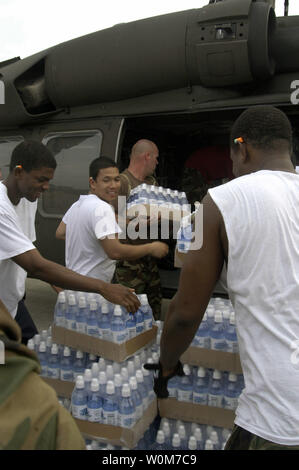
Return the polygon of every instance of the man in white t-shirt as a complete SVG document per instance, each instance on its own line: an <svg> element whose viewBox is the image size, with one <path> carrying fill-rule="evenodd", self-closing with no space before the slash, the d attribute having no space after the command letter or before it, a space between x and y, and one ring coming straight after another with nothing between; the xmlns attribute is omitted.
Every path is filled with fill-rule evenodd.
<svg viewBox="0 0 299 470"><path fill-rule="evenodd" d="M90 194L80 197L78 201L72 205L63 218L56 232L56 237L66 241L66 266L76 272L109 282L111 281L114 273L116 260L125 259L136 259L149 255L160 258L168 254L168 246L164 243L158 241L147 244L137 246L122 244L118 239L118 235L121 231L116 221L114 210L110 203L117 198L120 187L120 180L119 171L116 164L112 159L103 156L96 159L90 164L89 173Z"/></svg>
<svg viewBox="0 0 299 470"><path fill-rule="evenodd" d="M245 386L238 400L234 430L226 446L228 450L277 449L299 449L299 409L298 405L299 369L297 357L299 340L299 318L298 314L299 282L299 179L291 160L292 150L292 127L286 115L272 106L254 106L242 113L234 124L231 133L231 156L234 174L237 178L227 184L211 189L203 201L203 244L200 250L189 251L181 273L179 289L167 312L161 342L159 376L155 384L155 390L165 398L165 384L172 375L180 371L179 358L192 341L202 319L224 263L227 263L227 284L229 295L235 310L240 357L244 376Z"/></svg>
<svg viewBox="0 0 299 470"><path fill-rule="evenodd" d="M0 200L0 298L12 316L15 317L18 303L23 297L24 293L26 273L28 273L33 277L58 286L65 289L93 292L101 294L108 300L114 303L122 305L130 311L135 312L140 303L132 290L120 285L111 285L102 281L80 275L64 267L49 261L42 257L26 233L16 212L15 208L23 198L32 203L36 201L41 194L49 188L49 182L53 177L56 166L56 162L50 151L43 144L33 141L23 141L14 150L11 157L9 176L1 183Z"/></svg>

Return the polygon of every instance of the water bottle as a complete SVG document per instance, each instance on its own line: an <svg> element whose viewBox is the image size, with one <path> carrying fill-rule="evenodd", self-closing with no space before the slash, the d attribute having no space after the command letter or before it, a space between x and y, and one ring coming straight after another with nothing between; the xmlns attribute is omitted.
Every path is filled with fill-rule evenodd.
<svg viewBox="0 0 299 470"><path fill-rule="evenodd" d="M237 353L239 352L238 341L235 323L235 313L231 311L229 325L225 331L225 336L227 347L227 351L233 353Z"/></svg>
<svg viewBox="0 0 299 470"><path fill-rule="evenodd" d="M153 381L153 377L152 372L146 369L142 366L141 370L143 374L144 378L144 382L147 388L148 396L148 403L150 404L156 397L155 393L153 389L154 384Z"/></svg>
<svg viewBox="0 0 299 470"><path fill-rule="evenodd" d="M87 316L86 327L86 334L97 338L99 337L98 318L97 319L98 312L98 308L96 300L91 300L90 302L89 311Z"/></svg>
<svg viewBox="0 0 299 470"><path fill-rule="evenodd" d="M75 295L71 293L68 298L68 303L66 309L65 318L66 316L66 328L70 330L76 331L76 321L77 313L78 309Z"/></svg>
<svg viewBox="0 0 299 470"><path fill-rule="evenodd" d="M166 445L168 449L170 449L171 443L171 430L169 422L163 422L161 430L163 431L165 438L165 445Z"/></svg>
<svg viewBox="0 0 299 470"><path fill-rule="evenodd" d="M97 363L93 363L91 366L92 379L93 378L98 378L100 370L99 368L99 364Z"/></svg>
<svg viewBox="0 0 299 470"><path fill-rule="evenodd" d="M113 343L120 344L125 343L128 339L128 333L126 327L126 325L121 307L117 304L114 309L113 318L112 316L111 325L111 335Z"/></svg>
<svg viewBox="0 0 299 470"><path fill-rule="evenodd" d="M192 380L191 371L189 366L185 364L183 368L185 375L181 377L179 377L179 386L177 394L177 397L178 401L182 401L192 403L193 399L193 387Z"/></svg>
<svg viewBox="0 0 299 470"><path fill-rule="evenodd" d="M85 390L85 386L83 376L78 376L76 379L76 384L71 396L71 405L72 413L73 417L82 420L86 420L87 418L87 395Z"/></svg>
<svg viewBox="0 0 299 470"><path fill-rule="evenodd" d="M208 321L207 314L205 313L196 334L195 346L206 349L210 349L211 345L210 333L210 329Z"/></svg>
<svg viewBox="0 0 299 470"><path fill-rule="evenodd" d="M76 328L77 332L84 334L86 334L87 330L87 323L88 313L87 302L85 296L81 296L80 295L79 300L78 308L76 316Z"/></svg>
<svg viewBox="0 0 299 470"><path fill-rule="evenodd" d="M151 329L153 325L153 315L152 310L148 302L148 299L146 294L142 294L140 297L141 306L138 308L143 312L144 330L145 331L147 331Z"/></svg>
<svg viewBox="0 0 299 470"><path fill-rule="evenodd" d="M142 334L143 333L145 329L144 318L144 314L141 308L139 308L135 314L136 320L136 335Z"/></svg>
<svg viewBox="0 0 299 470"><path fill-rule="evenodd" d="M102 398L104 397L106 393L107 381L106 372L102 371L99 374L99 380L100 394L102 397Z"/></svg>
<svg viewBox="0 0 299 470"><path fill-rule="evenodd" d="M207 439L205 443L204 450L214 450L214 446L211 440Z"/></svg>
<svg viewBox="0 0 299 470"><path fill-rule="evenodd" d="M178 252L186 254L189 251L192 239L192 226L190 222L187 218L183 218L182 221L180 228L177 234L177 248Z"/></svg>
<svg viewBox="0 0 299 470"><path fill-rule="evenodd" d="M32 350L30 351L35 351L35 346L34 339L30 338L32 339L29 339L27 345L28 349Z"/></svg>
<svg viewBox="0 0 299 470"><path fill-rule="evenodd" d="M204 446L203 436L202 435L202 431L200 427L198 426L197 426L194 431L194 436L196 440L197 444L197 450L202 450Z"/></svg>
<svg viewBox="0 0 299 470"><path fill-rule="evenodd" d="M83 376L85 368L85 363L84 354L82 351L78 350L77 349L75 359L73 365L73 372L75 380L78 375L82 375Z"/></svg>
<svg viewBox="0 0 299 470"><path fill-rule="evenodd" d="M208 375L203 367L199 367L198 370L197 375L194 382L193 393L193 403L201 405L206 405L208 404L208 400L209 384Z"/></svg>
<svg viewBox="0 0 299 470"><path fill-rule="evenodd" d="M124 383L128 383L129 381L129 373L127 367L125 367L125 366L121 368L121 375L123 383L124 385Z"/></svg>
<svg viewBox="0 0 299 470"><path fill-rule="evenodd" d="M132 339L132 338L136 337L136 318L134 314L129 313L126 320L126 327L128 334L128 340Z"/></svg>
<svg viewBox="0 0 299 470"><path fill-rule="evenodd" d="M52 342L52 338L53 337L49 336L47 338L46 345L47 355L48 359L51 353Z"/></svg>
<svg viewBox="0 0 299 470"><path fill-rule="evenodd" d="M92 373L91 369L87 368L88 369L85 369L83 377L85 385L85 390L87 394L88 399L91 391L91 383L93 376L92 378Z"/></svg>
<svg viewBox="0 0 299 470"><path fill-rule="evenodd" d="M237 377L234 373L229 373L227 385L226 384L224 395L224 408L231 410L235 410L237 408L239 392L237 381Z"/></svg>
<svg viewBox="0 0 299 470"><path fill-rule="evenodd" d="M103 398L103 411L102 415L103 417L103 424L115 426L119 425L118 424L118 404L115 395L115 389L114 384L112 381L108 381L107 383L105 396Z"/></svg>
<svg viewBox="0 0 299 470"><path fill-rule="evenodd" d="M92 364L97 362L97 356L91 353L89 353L87 357L86 364L86 368L87 368L91 369L92 365Z"/></svg>
<svg viewBox="0 0 299 470"><path fill-rule="evenodd" d="M118 405L118 407L122 396L122 391L123 381L121 376L118 372L117 374L115 374L113 381L114 381L115 393L116 398Z"/></svg>
<svg viewBox="0 0 299 470"><path fill-rule="evenodd" d="M48 360L48 367L47 374L49 378L55 379L59 379L60 373L60 360L59 356L58 345L55 343L53 343L51 348L51 352L50 356Z"/></svg>
<svg viewBox="0 0 299 470"><path fill-rule="evenodd" d="M71 352L69 347L65 346L63 351L63 355L61 359L60 372L60 380L65 381L70 381L72 382L74 380L72 359L71 354Z"/></svg>
<svg viewBox="0 0 299 470"><path fill-rule="evenodd" d="M64 291L63 291L58 294L58 296L54 311L54 322L57 326L64 327L66 326L66 321L65 317L66 309L66 296Z"/></svg>
<svg viewBox="0 0 299 470"><path fill-rule="evenodd" d="M220 371L216 370L214 370L211 383L210 385L208 397L208 404L209 406L218 407L222 407L223 393L222 380L222 376Z"/></svg>
<svg viewBox="0 0 299 470"><path fill-rule="evenodd" d="M47 376L48 364L48 360L47 356L46 345L45 341L41 341L39 348L38 356L41 368L41 376Z"/></svg>
<svg viewBox="0 0 299 470"><path fill-rule="evenodd" d="M211 343L211 349L217 350L226 351L226 342L224 336L223 321L222 314L219 310L215 312L214 324L211 329L210 331Z"/></svg>
<svg viewBox="0 0 299 470"><path fill-rule="evenodd" d="M193 451L198 450L197 447L197 441L195 437L194 436L190 436L188 443L188 450L189 450Z"/></svg>
<svg viewBox="0 0 299 470"><path fill-rule="evenodd" d="M141 370L139 368L136 373L136 378L138 386L138 390L140 394L142 399L143 409L144 413L147 409L149 404L148 397L148 391L147 387L144 382L144 377Z"/></svg>
<svg viewBox="0 0 299 470"><path fill-rule="evenodd" d="M100 395L99 388L99 383L98 379L94 378L93 378L91 382L90 392L88 397L87 404L87 415L88 421L93 422L101 422L102 418L102 399Z"/></svg>
<svg viewBox="0 0 299 470"><path fill-rule="evenodd" d="M98 361L99 372L104 371L105 373L106 369L106 362L104 358L102 357L100 357Z"/></svg>
<svg viewBox="0 0 299 470"><path fill-rule="evenodd" d="M171 450L176 451L184 450L182 446L181 445L181 441L178 433L174 433L172 440L171 446Z"/></svg>
<svg viewBox="0 0 299 470"><path fill-rule="evenodd" d="M136 418L136 422L143 417L143 404L141 395L138 389L137 381L136 377L130 377L129 382L129 383L131 390L131 396L135 409Z"/></svg>
<svg viewBox="0 0 299 470"><path fill-rule="evenodd" d="M220 444L218 435L216 431L214 431L216 430L212 431L210 435L210 439L213 445L214 450L221 450L221 446Z"/></svg>
<svg viewBox="0 0 299 470"><path fill-rule="evenodd" d="M122 392L121 399L119 405L118 418L119 422L119 426L125 428L132 428L136 422L136 415L134 405L131 396L131 392L129 384L124 384L122 388Z"/></svg>
<svg viewBox="0 0 299 470"><path fill-rule="evenodd" d="M215 312L214 307L211 305L209 305L206 311L208 325L210 330L214 326L214 322Z"/></svg>
<svg viewBox="0 0 299 470"><path fill-rule="evenodd" d="M186 430L184 425L180 425L178 429L178 434L180 438L181 444L181 445L183 448L187 448L188 445L187 438Z"/></svg>
<svg viewBox="0 0 299 470"><path fill-rule="evenodd" d="M36 334L33 339L34 341L34 349L37 354L38 354L39 348L39 347L41 340L40 334Z"/></svg>
<svg viewBox="0 0 299 470"><path fill-rule="evenodd" d="M99 329L99 338L105 341L111 341L111 337L110 318L110 311L109 306L107 302L103 302L102 306L101 307L101 311L98 323Z"/></svg>
<svg viewBox="0 0 299 470"><path fill-rule="evenodd" d="M146 184L142 184L141 187L138 192L138 204L148 204L149 202L147 187L147 185Z"/></svg>
<svg viewBox="0 0 299 470"><path fill-rule="evenodd" d="M152 450L158 451L162 451L169 450L169 446L167 446L165 436L163 431L161 430L159 430L157 434L155 442L152 447Z"/></svg>

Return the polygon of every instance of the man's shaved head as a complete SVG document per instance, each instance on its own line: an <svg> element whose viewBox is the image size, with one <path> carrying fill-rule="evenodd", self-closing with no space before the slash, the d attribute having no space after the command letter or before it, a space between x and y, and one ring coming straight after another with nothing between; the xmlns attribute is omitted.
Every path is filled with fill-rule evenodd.
<svg viewBox="0 0 299 470"><path fill-rule="evenodd" d="M152 175L155 171L156 167L158 163L159 151L157 145L153 142L149 140L145 139L141 139L136 142L132 148L130 156L130 162L129 171L136 175L138 174L142 181L146 177Z"/></svg>
<svg viewBox="0 0 299 470"><path fill-rule="evenodd" d="M134 159L146 153L150 153L151 154L159 151L155 143L149 140L145 139L141 139L136 142L132 148L131 152L130 159Z"/></svg>

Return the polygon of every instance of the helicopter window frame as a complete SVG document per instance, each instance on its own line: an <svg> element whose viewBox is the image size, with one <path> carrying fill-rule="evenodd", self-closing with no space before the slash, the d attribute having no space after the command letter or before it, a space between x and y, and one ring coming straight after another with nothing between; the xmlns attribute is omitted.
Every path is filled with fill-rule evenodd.
<svg viewBox="0 0 299 470"><path fill-rule="evenodd" d="M53 179L50 183L49 189L39 198L38 205L38 211L41 216L45 218L61 219L69 208L78 198L82 194L88 194L88 185L89 165L92 160L100 156L103 140L103 132L99 129L80 129L82 130L63 131L51 132L45 135L42 140L43 144L49 147L47 144L55 139L65 139L73 137L76 138L97 138L96 146L92 152L92 156L82 157L82 148L80 145L84 140L72 148L76 147L76 151L77 155L72 155L72 161L68 158L68 162L61 162L60 158L63 159L63 155L58 158L59 153L63 153L63 146L57 155L53 154L57 161L57 165ZM73 183L73 179L70 178L69 186L62 190L60 196L57 196L58 188L63 188L63 186L57 186L55 189L55 179L61 179L66 178L70 170L76 168L76 162L80 161L84 159L84 165L79 165L80 169L75 177L80 178L80 184L86 184L86 187L78 189L77 185ZM62 208L57 205L58 201L66 206ZM66 170L69 165L69 171ZM52 197L52 206L50 205ZM64 150L68 150L67 146ZM66 195L67 191L70 194Z"/></svg>
<svg viewBox="0 0 299 470"><path fill-rule="evenodd" d="M6 135L0 136L0 168L2 176L0 179L1 182L3 180L8 176L9 172L9 167L12 153L15 147L25 140L24 135L15 134L13 135ZM9 149L9 156L7 157L9 160L4 164L2 163L2 154L3 154L1 146L2 143L7 143L8 145L11 143L15 144L12 149ZM3 170L4 168L8 170L7 172ZM6 155L3 157L5 160L6 156Z"/></svg>

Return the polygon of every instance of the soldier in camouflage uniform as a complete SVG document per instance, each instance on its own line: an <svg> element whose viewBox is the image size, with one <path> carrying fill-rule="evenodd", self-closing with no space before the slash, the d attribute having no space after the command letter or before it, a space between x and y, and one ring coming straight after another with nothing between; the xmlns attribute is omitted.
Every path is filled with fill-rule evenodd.
<svg viewBox="0 0 299 470"><path fill-rule="evenodd" d="M157 262L152 256L147 256L137 260L131 261L119 261L116 268L115 277L116 282L135 289L136 294L146 293L154 315L155 319L160 319L161 311L162 294L160 277ZM135 143L131 151L129 167L120 175L121 179L121 185L119 195L129 197L131 190L143 183L153 185L157 185L155 178L152 176L158 162L158 148L154 143L146 139L142 139ZM137 244L146 242L143 240L132 240L126 239L125 243ZM115 204L116 212L117 208Z"/></svg>
<svg viewBox="0 0 299 470"><path fill-rule="evenodd" d="M30 351L25 345L21 344L21 330L0 300L0 353L5 345L4 360L0 354L0 450L85 450L85 444L75 422L71 416L58 402L55 391L43 381L39 375L40 367L38 359L34 352Z"/></svg>

